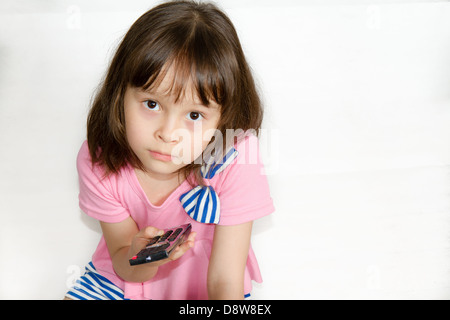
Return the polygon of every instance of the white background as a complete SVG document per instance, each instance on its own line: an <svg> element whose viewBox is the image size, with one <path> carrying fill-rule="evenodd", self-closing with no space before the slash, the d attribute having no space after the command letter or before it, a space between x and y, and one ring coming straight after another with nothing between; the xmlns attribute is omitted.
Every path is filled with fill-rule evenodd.
<svg viewBox="0 0 450 320"><path fill-rule="evenodd" d="M266 110L261 147L276 208L275 214L255 222L253 243L265 281L253 289L254 299L450 299L450 3L446 1L308 1L302 0L252 1L228 0L218 2L234 22L262 93ZM91 257L101 234L97 222L83 214L78 207L78 191L75 157L85 136L85 123L90 100L121 37L138 17L158 1L19 1L7 0L0 4L0 299L60 299Z"/></svg>

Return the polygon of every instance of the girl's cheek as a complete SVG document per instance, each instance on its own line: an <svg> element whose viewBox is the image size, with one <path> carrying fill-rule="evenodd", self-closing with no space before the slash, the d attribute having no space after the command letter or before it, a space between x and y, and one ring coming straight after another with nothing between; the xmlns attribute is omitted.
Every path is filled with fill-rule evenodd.
<svg viewBox="0 0 450 320"><path fill-rule="evenodd" d="M140 117L148 121L151 121L157 119L159 114L158 113L158 112L153 111L149 110L142 106L140 109Z"/></svg>
<svg viewBox="0 0 450 320"><path fill-rule="evenodd" d="M184 141L187 142L183 144L182 151L183 157L182 155L183 163L186 165L191 163L199 157L202 153L204 148L207 144L204 143L203 140L200 135L196 138L193 134L189 140L190 141Z"/></svg>
<svg viewBox="0 0 450 320"><path fill-rule="evenodd" d="M182 131L183 135L178 132L182 137L180 144L175 147L173 151L173 154L179 157L178 161L182 161L182 163L186 165L191 163L199 157L215 135L217 130L213 129L206 129L200 122L187 125Z"/></svg>
<svg viewBox="0 0 450 320"><path fill-rule="evenodd" d="M187 165L193 162L202 152L202 146L200 141L194 140L192 133L191 134L183 136L182 141L172 150L172 154L175 158L175 164L179 165L180 164Z"/></svg>
<svg viewBox="0 0 450 320"><path fill-rule="evenodd" d="M191 126L189 129L191 133L191 144L196 153L197 153L199 149L201 149L203 139L204 139L203 130L203 125L201 121L199 121L189 125Z"/></svg>
<svg viewBox="0 0 450 320"><path fill-rule="evenodd" d="M199 138L197 137L202 135L203 127L203 122L201 121L187 121L186 125L185 125L187 130L190 131L193 136L194 141L195 140L197 139Z"/></svg>
<svg viewBox="0 0 450 320"><path fill-rule="evenodd" d="M199 157L202 154L203 150L203 144L201 140L202 139L193 139L193 142L191 148L192 158L191 156L191 161L193 161Z"/></svg>

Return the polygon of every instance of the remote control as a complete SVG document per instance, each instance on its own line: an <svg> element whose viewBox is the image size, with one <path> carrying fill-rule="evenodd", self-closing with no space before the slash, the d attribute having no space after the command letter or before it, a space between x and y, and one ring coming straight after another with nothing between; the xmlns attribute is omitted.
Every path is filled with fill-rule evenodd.
<svg viewBox="0 0 450 320"><path fill-rule="evenodd" d="M192 227L190 223L188 224L180 225L180 226L168 229L164 229L165 233L161 236L156 237L151 239L145 248L140 251L136 256L132 257L129 261L131 266L143 264L161 260L169 257L170 253L188 237L191 231Z"/></svg>

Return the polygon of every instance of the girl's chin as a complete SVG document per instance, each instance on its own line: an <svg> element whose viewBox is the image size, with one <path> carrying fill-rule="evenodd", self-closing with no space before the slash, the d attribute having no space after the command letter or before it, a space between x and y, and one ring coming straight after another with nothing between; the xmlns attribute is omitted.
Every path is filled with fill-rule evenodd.
<svg viewBox="0 0 450 320"><path fill-rule="evenodd" d="M150 162L144 163L144 166L146 170L146 172L151 173L165 175L172 175L176 174L179 170L185 166L187 165L183 163L178 164L178 163L171 162L159 161L155 160Z"/></svg>

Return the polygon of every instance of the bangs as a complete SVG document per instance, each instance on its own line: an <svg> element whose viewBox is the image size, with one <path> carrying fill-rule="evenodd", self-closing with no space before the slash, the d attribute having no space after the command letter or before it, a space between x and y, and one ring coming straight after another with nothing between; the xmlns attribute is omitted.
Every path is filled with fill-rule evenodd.
<svg viewBox="0 0 450 320"><path fill-rule="evenodd" d="M165 78L169 75L171 85L167 89L165 93L172 95L177 100L181 99L186 93L187 88L193 91L203 104L207 106L211 100L222 106L227 106L228 98L233 96L235 89L236 83L233 71L237 65L233 54L220 45L215 35L200 23L194 24L192 22L185 25L177 26L177 30L172 30L163 33L143 48L134 60L139 62L131 65L128 72L130 85L148 90L157 89Z"/></svg>

